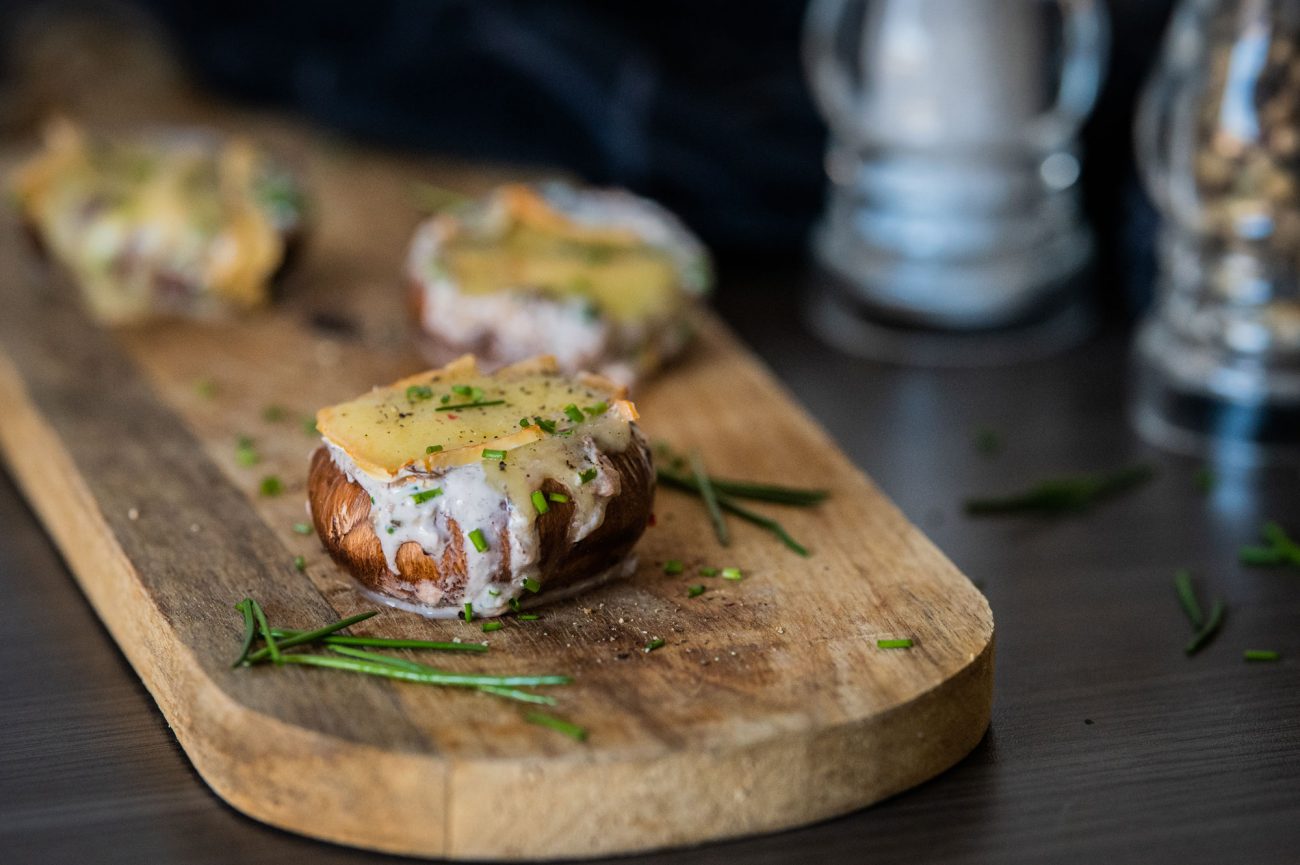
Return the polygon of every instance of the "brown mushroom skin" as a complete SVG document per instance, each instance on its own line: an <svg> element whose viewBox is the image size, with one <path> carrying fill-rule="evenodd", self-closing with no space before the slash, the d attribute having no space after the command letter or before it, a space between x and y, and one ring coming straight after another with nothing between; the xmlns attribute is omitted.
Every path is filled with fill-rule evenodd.
<svg viewBox="0 0 1300 865"><path fill-rule="evenodd" d="M468 568L463 537L454 519L447 520L452 542L437 559L412 542L403 544L396 557L399 575L390 574L380 541L370 521L370 496L336 465L323 445L312 454L308 480L309 504L315 529L332 558L368 589L405 602L422 603L401 585L431 582L441 596L436 608L460 608ZM655 478L650 449L638 433L625 451L603 455L606 472L617 479L618 492L606 503L604 520L592 533L574 545L567 539L574 508L573 502L552 502L547 513L536 516L535 529L539 534L538 578L542 594L596 576L623 561L647 527L653 509ZM513 579L506 528L496 539L504 554L496 582L509 582ZM554 479L546 479L541 488L544 493L565 493L566 487Z"/></svg>

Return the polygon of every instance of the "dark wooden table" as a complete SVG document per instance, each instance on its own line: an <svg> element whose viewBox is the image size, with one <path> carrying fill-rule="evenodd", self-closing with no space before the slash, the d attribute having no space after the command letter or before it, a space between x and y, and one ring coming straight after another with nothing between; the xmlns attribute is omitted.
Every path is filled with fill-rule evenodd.
<svg viewBox="0 0 1300 865"><path fill-rule="evenodd" d="M1300 862L1300 571L1248 570L1236 564L1235 550L1272 517L1300 531L1300 474L1293 470L1221 471L1211 494L1197 490L1197 462L1152 452L1136 441L1125 420L1126 338L1119 330L1054 359L999 370L915 371L849 359L823 347L796 324L799 271L763 268L761 276L725 271L719 303L728 318L850 454L987 593L998 623L997 685L992 729L970 757L934 781L863 812L798 831L620 861L665 863L922 862ZM47 537L7 477L0 473L0 681L5 729L0 749L0 859L6 862L169 863L348 863L397 861L299 838L256 824L225 807L198 779L145 691L94 616ZM1061 472L1104 469L1147 460L1161 469L1155 482L1088 515L1056 520L967 518L960 511L963 496L1012 490ZM1227 599L1230 612L1220 638L1194 659L1182 653L1190 632L1171 585L1178 567L1193 568L1205 595ZM990 457L975 446L977 429L997 430L1003 449ZM1246 664L1246 648L1279 649L1281 663Z"/></svg>

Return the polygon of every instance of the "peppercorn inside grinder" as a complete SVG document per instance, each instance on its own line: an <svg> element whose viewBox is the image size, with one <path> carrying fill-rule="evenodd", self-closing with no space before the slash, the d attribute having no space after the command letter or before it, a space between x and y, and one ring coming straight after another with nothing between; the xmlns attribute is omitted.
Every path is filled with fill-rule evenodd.
<svg viewBox="0 0 1300 865"><path fill-rule="evenodd" d="M1300 4L1283 0L1185 0L1173 19L1160 64L1144 92L1137 128L1138 157L1145 183L1163 219L1158 248L1160 271L1156 300L1135 341L1132 415L1140 434L1157 445L1185 453L1271 461L1300 461Z"/></svg>

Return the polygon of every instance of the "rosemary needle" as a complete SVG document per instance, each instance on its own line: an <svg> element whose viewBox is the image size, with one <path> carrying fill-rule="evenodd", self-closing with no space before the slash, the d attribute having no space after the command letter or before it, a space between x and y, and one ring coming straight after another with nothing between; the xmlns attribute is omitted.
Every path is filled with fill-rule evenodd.
<svg viewBox="0 0 1300 865"><path fill-rule="evenodd" d="M282 659L280 648L272 634L264 612L259 603L251 597L247 601L258 624L259 629L267 647L262 651L267 653L274 663L280 663Z"/></svg>
<svg viewBox="0 0 1300 865"><path fill-rule="evenodd" d="M730 543L730 535L718 501L718 496L705 470L702 458L698 451L692 451L690 458L690 464L692 472L700 497L704 504L712 522L715 534L720 544L727 547Z"/></svg>
<svg viewBox="0 0 1300 865"><path fill-rule="evenodd" d="M589 732L584 728L573 723L557 717L538 712L529 712L524 715L525 720L531 723L549 728L565 735L579 742L586 741Z"/></svg>
<svg viewBox="0 0 1300 865"><path fill-rule="evenodd" d="M328 634L317 641L328 645L359 646L381 648L423 649L443 651L482 653L489 651L488 647L480 643L448 642L407 639ZM299 636L307 632L289 629L273 629L273 634L278 638L283 637L287 638Z"/></svg>
<svg viewBox="0 0 1300 865"><path fill-rule="evenodd" d="M1204 624L1204 615L1196 596L1190 572L1185 569L1179 569L1175 576L1175 586L1182 606L1193 628L1200 629Z"/></svg>
<svg viewBox="0 0 1300 865"><path fill-rule="evenodd" d="M251 599L246 598L235 605L236 609L242 613L244 621L244 633L241 652L232 667L239 667L247 657L255 637L257 630L251 606Z"/></svg>
<svg viewBox="0 0 1300 865"><path fill-rule="evenodd" d="M338 621L314 630L297 632L294 636L288 637L278 642L278 648L282 649L302 644L314 642L345 628L376 615L378 611L368 611ZM268 647L255 652L243 660L246 665L252 664L270 657L269 642ZM260 610L254 600L255 611Z"/></svg>
<svg viewBox="0 0 1300 865"><path fill-rule="evenodd" d="M1223 601L1216 601L1213 606L1209 615L1204 624L1193 637L1186 647L1185 651L1188 656L1196 653L1211 641L1221 626L1226 610Z"/></svg>
<svg viewBox="0 0 1300 865"><path fill-rule="evenodd" d="M384 662L348 657L289 653L282 655L281 662L337 669L420 683L477 688L484 685L501 687L525 686L563 685L571 683L572 677L561 675L513 676L496 676L460 673L438 670L434 668L413 669Z"/></svg>

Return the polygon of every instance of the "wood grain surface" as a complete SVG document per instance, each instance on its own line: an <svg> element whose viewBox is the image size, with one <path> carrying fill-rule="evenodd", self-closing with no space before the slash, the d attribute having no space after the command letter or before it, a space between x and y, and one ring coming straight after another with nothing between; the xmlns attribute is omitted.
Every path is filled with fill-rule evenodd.
<svg viewBox="0 0 1300 865"><path fill-rule="evenodd" d="M650 437L700 451L717 474L829 487L833 499L818 509L780 513L788 529L815 551L803 560L751 526L735 523L732 547L718 547L696 502L662 490L632 578L546 609L537 623L512 622L491 637L489 656L439 662L467 671L572 673L556 712L591 730L584 745L523 721L517 708L488 697L302 669L229 670L242 625L230 605L247 594L260 598L276 624L301 628L370 608L314 540L292 532L302 518L306 459L315 444L299 421L318 407L423 368L409 350L398 275L403 247L417 216L406 196L416 175L466 189L498 178L314 146L281 126L262 132L294 155L317 196L315 233L277 311L235 324L168 323L109 334L90 327L58 277L31 262L12 223L0 227L0 257L13 275L0 285L0 440L8 465L59 545L88 597L154 696L201 776L233 806L268 823L329 840L389 851L458 858L587 856L691 843L807 823L869 804L941 772L974 747L988 724L992 682L992 617L982 596L859 472L718 322L702 314L699 340L689 357L636 395ZM363 630L387 636L483 639L477 626L386 611ZM691 572L703 565L742 567L745 581L701 580ZM238 437L252 437L262 463L242 467L235 457ZM284 495L259 496L260 480L273 473L285 482ZM881 651L877 637L914 638L910 651ZM668 557L686 561L685 577L661 573ZM709 583L705 596L686 599L693 582ZM268 405L284 408L285 420L265 420ZM653 636L667 641L656 653L640 651Z"/></svg>

